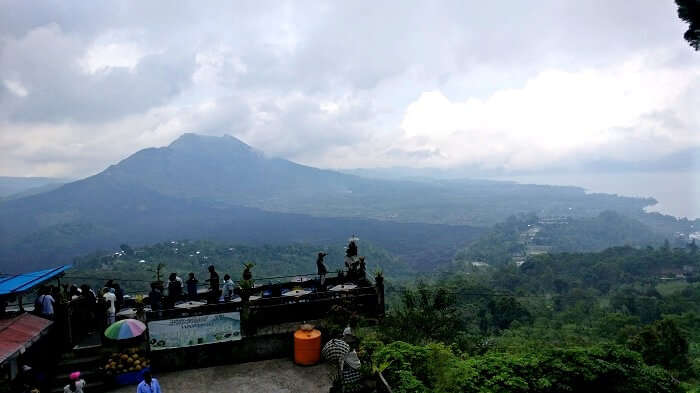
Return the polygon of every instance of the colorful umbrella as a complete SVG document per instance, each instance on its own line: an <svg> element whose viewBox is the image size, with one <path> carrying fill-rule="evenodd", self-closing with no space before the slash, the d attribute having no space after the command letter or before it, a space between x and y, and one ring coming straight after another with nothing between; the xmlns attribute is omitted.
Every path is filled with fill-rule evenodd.
<svg viewBox="0 0 700 393"><path fill-rule="evenodd" d="M134 338L142 334L146 330L146 326L141 321L133 319L123 319L111 324L105 331L105 336L110 339L119 340Z"/></svg>

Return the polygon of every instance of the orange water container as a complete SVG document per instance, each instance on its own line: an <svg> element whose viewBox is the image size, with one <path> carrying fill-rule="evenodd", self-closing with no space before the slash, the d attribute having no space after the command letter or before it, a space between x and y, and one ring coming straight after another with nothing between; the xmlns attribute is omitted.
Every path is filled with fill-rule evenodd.
<svg viewBox="0 0 700 393"><path fill-rule="evenodd" d="M300 365L313 365L319 362L321 353L321 332L310 325L302 325L294 334L294 362Z"/></svg>

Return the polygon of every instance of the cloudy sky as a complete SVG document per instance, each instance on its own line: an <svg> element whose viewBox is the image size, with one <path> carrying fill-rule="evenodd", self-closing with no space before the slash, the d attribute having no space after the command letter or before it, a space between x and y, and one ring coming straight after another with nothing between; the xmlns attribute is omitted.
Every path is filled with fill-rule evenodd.
<svg viewBox="0 0 700 393"><path fill-rule="evenodd" d="M0 0L0 175L78 177L92 174L144 147L166 145L184 132L233 135L265 152L315 166L341 168L386 166L447 167L472 166L512 170L537 170L593 160L649 160L700 145L700 56L681 38L686 27L677 17L673 1L648 0L631 2L627 0L459 1L225 2L191 2L121 1L109 2Z"/></svg>

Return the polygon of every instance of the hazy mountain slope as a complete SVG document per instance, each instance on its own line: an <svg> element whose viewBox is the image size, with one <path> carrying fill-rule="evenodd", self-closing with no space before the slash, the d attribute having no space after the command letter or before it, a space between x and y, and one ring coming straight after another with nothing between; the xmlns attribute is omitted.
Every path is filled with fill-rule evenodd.
<svg viewBox="0 0 700 393"><path fill-rule="evenodd" d="M0 202L0 268L25 268L65 262L66 258L102 247L113 247L124 241L139 244L184 238L224 240L230 242L252 242L337 241L356 231L379 246L426 266L449 257L455 246L470 239L476 231L471 227L430 225L425 224L458 224L489 226L515 213L535 212L540 215L561 214L576 216L595 216L605 209L637 214L650 200L599 194L587 195L580 188L524 185L506 182L480 181L445 181L423 182L375 180L300 165L283 159L267 157L232 136L214 137L185 134L167 147L144 149L94 176L64 185L52 191Z"/></svg>
<svg viewBox="0 0 700 393"><path fill-rule="evenodd" d="M329 218L318 218L302 215L267 212L252 208L218 205L203 201L169 197L138 186L107 182L101 177L97 176L82 181L69 184L56 191L8 202L13 209L0 208L0 267L2 271L22 270L69 261L74 256L100 248L113 249L123 242L138 245L174 239L209 239L250 244L286 244L294 242L331 243L343 242L354 232L395 253L404 256L407 262L426 265L450 259L457 248L474 239L480 231L472 227L423 224L404 224L373 220Z"/></svg>
<svg viewBox="0 0 700 393"><path fill-rule="evenodd" d="M540 186L491 181L444 181L424 182L369 179L301 165L283 159L267 157L235 138L229 136L219 137L185 134L167 147L147 149L138 152L96 176L123 184L133 184L178 198L190 198L259 208L272 211L289 212L330 217L355 217L384 219L403 222L419 222L490 226L505 219L511 214L535 211L541 214L569 214L577 216L591 216L610 209L632 213L651 203L652 200L620 197L609 195L587 195L581 188Z"/></svg>
<svg viewBox="0 0 700 393"><path fill-rule="evenodd" d="M37 193L38 192L48 191L52 187L57 186L66 182L64 179L40 177L14 177L0 176L0 198L2 198L22 193L31 192Z"/></svg>

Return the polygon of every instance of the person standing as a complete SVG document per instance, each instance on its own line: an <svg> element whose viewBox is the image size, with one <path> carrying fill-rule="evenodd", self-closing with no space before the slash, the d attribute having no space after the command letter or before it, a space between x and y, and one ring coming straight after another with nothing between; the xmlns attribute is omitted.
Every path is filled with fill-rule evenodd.
<svg viewBox="0 0 700 393"><path fill-rule="evenodd" d="M209 284L208 303L213 304L217 303L220 296L219 277L218 273L215 270L215 266L211 265L207 268L210 274L210 278L207 280Z"/></svg>
<svg viewBox="0 0 700 393"><path fill-rule="evenodd" d="M197 300L197 287L198 281L195 277L195 273L191 272L190 271L188 279L186 282L187 288L188 300L193 301Z"/></svg>
<svg viewBox="0 0 700 393"><path fill-rule="evenodd" d="M113 287L115 291L116 299L116 308L118 312L124 305L124 291L118 283L114 283Z"/></svg>
<svg viewBox="0 0 700 393"><path fill-rule="evenodd" d="M157 379L152 377L151 371L145 371L143 375L145 379L138 384L136 393L162 393Z"/></svg>
<svg viewBox="0 0 700 393"><path fill-rule="evenodd" d="M103 296L106 303L107 315L107 322L108 326L112 324L116 321L116 297L114 288L105 288L106 290Z"/></svg>
<svg viewBox="0 0 700 393"><path fill-rule="evenodd" d="M158 283L154 282L151 285L151 290L149 293L149 299L151 307L153 311L161 310L162 306L162 294L159 288Z"/></svg>
<svg viewBox="0 0 700 393"><path fill-rule="evenodd" d="M35 302L35 308L37 308L35 311L45 318L49 319L53 319L54 315L54 307L55 301L50 293L50 289L47 287L42 287L40 295Z"/></svg>
<svg viewBox="0 0 700 393"><path fill-rule="evenodd" d="M175 303L181 300L182 292L182 283L181 278L177 277L176 273L171 273L169 277L168 290L168 303L170 308L174 307Z"/></svg>
<svg viewBox="0 0 700 393"><path fill-rule="evenodd" d="M235 285L231 278L229 274L225 274L224 278L223 287L223 291L224 301L228 302L229 301L231 300L234 290Z"/></svg>
<svg viewBox="0 0 700 393"><path fill-rule="evenodd" d="M320 252L318 254L316 264L317 262L317 272L320 277L320 284L322 291L324 284L326 274L327 276L328 271L327 267L325 264L324 259L327 254L328 253Z"/></svg>

